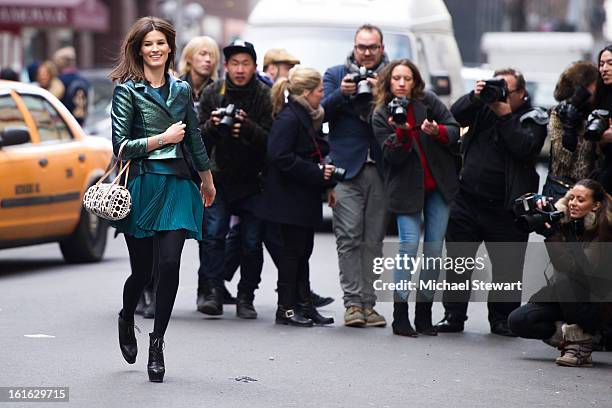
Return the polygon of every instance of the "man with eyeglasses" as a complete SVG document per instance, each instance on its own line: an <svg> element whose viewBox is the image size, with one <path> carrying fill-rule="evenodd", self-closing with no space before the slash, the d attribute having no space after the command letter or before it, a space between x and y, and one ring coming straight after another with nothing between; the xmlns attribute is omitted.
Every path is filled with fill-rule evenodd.
<svg viewBox="0 0 612 408"><path fill-rule="evenodd" d="M382 255L382 243L386 229L386 208L383 191L381 150L375 140L369 121L373 108L372 100L378 73L389 61L384 51L383 34L377 26L364 25L357 29L354 39L354 47L344 64L329 68L324 75L324 95L323 104L330 130L331 159L336 166L346 169L345 179L338 184L332 193L333 213L333 227L336 238L341 286L344 293L345 326L360 327L366 326L383 327L387 324L384 318L374 310L376 299L373 286L375 276L372 269L373 259ZM362 90L369 89L370 93L361 94L357 97L357 84L355 79L360 73L366 72L366 77L360 79L367 82L368 87L360 86Z"/></svg>
<svg viewBox="0 0 612 408"><path fill-rule="evenodd" d="M516 69L508 68L495 71L495 78L505 80L505 99L502 92L495 102L485 96L484 89L491 90L484 80L478 81L473 91L457 100L451 108L451 112L462 127L469 127L468 131L462 138L463 167L460 179L460 188L451 207L450 216L446 234L447 256L454 259L462 258L467 259L474 258L480 244L484 242L491 262L493 282L512 282L521 281L528 233L517 228L514 222L515 217L512 210L515 199L526 193L539 191L539 178L535 169L535 162L545 140L548 115L543 109L533 107L525 87L525 78ZM507 316L520 305L521 291L489 292L488 303L488 316L491 332L498 335L515 337L507 324ZM438 332L463 332L470 293L469 289L464 291L446 291L443 296L445 312L444 319L436 325ZM462 283L471 278L472 270L464 271L447 270L446 281L452 283Z"/></svg>

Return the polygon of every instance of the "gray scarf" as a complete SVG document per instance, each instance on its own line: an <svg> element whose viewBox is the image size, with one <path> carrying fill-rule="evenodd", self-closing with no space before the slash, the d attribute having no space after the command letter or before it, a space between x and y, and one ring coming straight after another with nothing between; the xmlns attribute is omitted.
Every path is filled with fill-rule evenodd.
<svg viewBox="0 0 612 408"><path fill-rule="evenodd" d="M312 120L315 131L318 132L321 130L322 124L324 117L324 109L320 104L317 109L314 109L306 99L304 96L291 96L291 99L300 105L305 108Z"/></svg>

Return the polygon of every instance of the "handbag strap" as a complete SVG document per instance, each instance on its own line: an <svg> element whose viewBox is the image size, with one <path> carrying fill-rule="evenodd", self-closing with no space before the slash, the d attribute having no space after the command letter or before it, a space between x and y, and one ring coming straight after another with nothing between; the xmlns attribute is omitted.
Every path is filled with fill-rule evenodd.
<svg viewBox="0 0 612 408"><path fill-rule="evenodd" d="M116 170L118 164L120 165L119 174L120 176L126 168L129 168L131 161L130 159L126 164L124 168L123 164L122 157L124 149L128 141L127 140L122 143L117 156L117 160L111 167L95 184L98 185ZM116 184L119 176L111 183ZM127 176L126 178L126 185L127 183Z"/></svg>

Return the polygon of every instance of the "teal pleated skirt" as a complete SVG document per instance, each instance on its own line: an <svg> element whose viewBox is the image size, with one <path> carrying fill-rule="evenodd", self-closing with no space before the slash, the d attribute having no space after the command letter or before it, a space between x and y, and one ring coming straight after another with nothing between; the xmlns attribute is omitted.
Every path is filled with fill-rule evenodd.
<svg viewBox="0 0 612 408"><path fill-rule="evenodd" d="M157 231L187 230L187 238L202 240L203 203L198 188L191 180L169 175L144 173L129 182L128 187L131 194L132 204L130 213L125 219L110 223L119 232L138 238L152 237Z"/></svg>

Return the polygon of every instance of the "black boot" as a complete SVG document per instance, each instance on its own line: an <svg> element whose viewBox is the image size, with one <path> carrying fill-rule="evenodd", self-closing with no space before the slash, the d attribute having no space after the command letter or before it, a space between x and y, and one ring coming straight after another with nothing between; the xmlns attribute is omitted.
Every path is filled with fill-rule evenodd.
<svg viewBox="0 0 612 408"><path fill-rule="evenodd" d="M163 382L163 378L165 373L165 366L163 353L164 343L163 337L158 337L153 333L149 333L150 337L149 358L147 367L149 379L149 381L154 382Z"/></svg>
<svg viewBox="0 0 612 408"><path fill-rule="evenodd" d="M334 300L334 298L330 297L324 297L319 295L313 291L311 289L311 297L313 304L316 308L322 307L331 304Z"/></svg>
<svg viewBox="0 0 612 408"><path fill-rule="evenodd" d="M137 341L135 335L134 329L140 331L135 325L133 321L131 323L123 318L120 311L118 321L119 343L122 354L125 360L130 364L134 364L136 360L137 352Z"/></svg>
<svg viewBox="0 0 612 408"><path fill-rule="evenodd" d="M321 325L327 325L335 323L333 317L327 317L320 314L315 307L312 300L310 285L308 281L304 282L298 282L297 287L297 297L296 308L300 313L304 317L312 320L314 324Z"/></svg>
<svg viewBox="0 0 612 408"><path fill-rule="evenodd" d="M223 294L220 288L211 282L206 285L205 290L203 302L198 306L198 311L204 314L212 316L218 316L223 314Z"/></svg>
<svg viewBox="0 0 612 408"><path fill-rule="evenodd" d="M305 317L298 311L294 310L295 300L295 288L291 285L278 283L278 307L276 313L275 323L279 324L303 327L312 327L314 322L310 319Z"/></svg>
<svg viewBox="0 0 612 408"><path fill-rule="evenodd" d="M410 323L408 315L408 304L404 301L395 301L394 306L392 328L394 334L402 336L413 337L418 337L418 333L414 330Z"/></svg>
<svg viewBox="0 0 612 408"><path fill-rule="evenodd" d="M462 332L464 329L464 322L467 318L457 316L451 313L445 313L444 317L441 321L436 324L436 328L437 332L442 333L449 333Z"/></svg>
<svg viewBox="0 0 612 408"><path fill-rule="evenodd" d="M415 318L414 320L416 331L425 335L433 336L437 336L437 329L433 326L432 321L432 309L433 303L422 300L420 302L417 294L417 301L415 305Z"/></svg>
<svg viewBox="0 0 612 408"><path fill-rule="evenodd" d="M258 315L254 307L253 300L254 295L243 294L239 293L236 299L236 312L238 317L244 319L257 319Z"/></svg>

